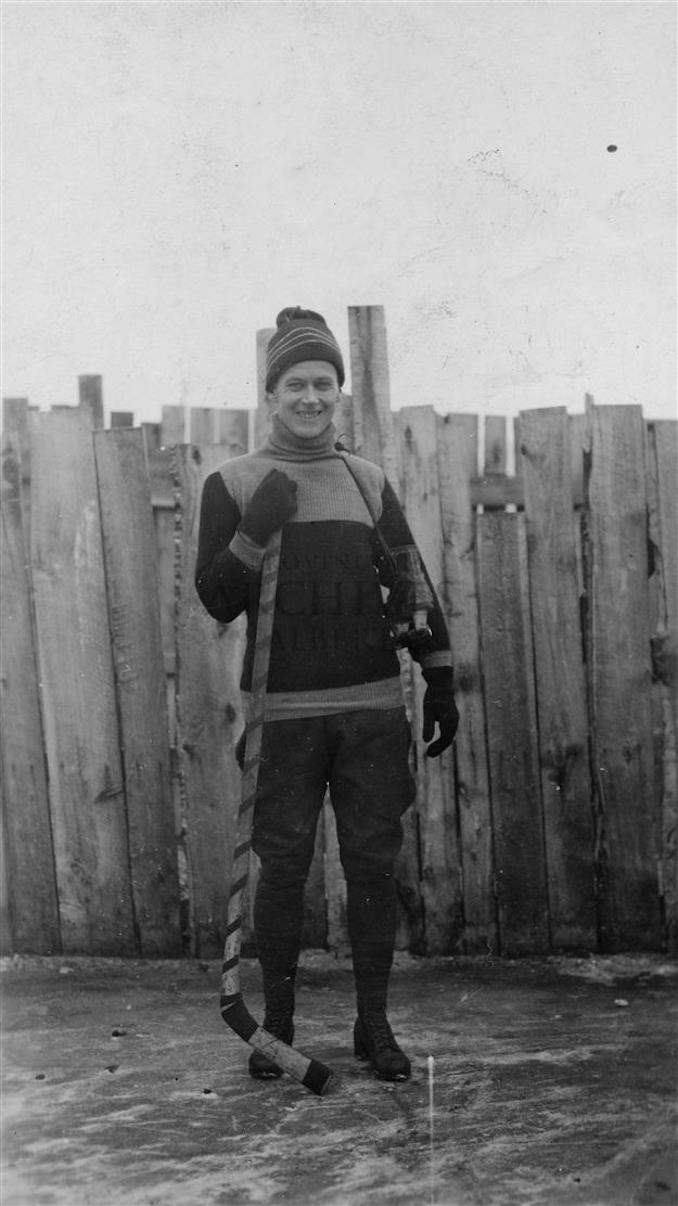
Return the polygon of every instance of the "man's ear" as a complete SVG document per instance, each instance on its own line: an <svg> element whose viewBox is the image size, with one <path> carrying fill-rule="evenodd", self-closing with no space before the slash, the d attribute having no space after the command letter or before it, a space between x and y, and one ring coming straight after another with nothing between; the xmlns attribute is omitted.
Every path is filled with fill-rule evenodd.
<svg viewBox="0 0 678 1206"><path fill-rule="evenodd" d="M266 391L265 396L265 403L267 412L269 416L273 414L277 406L277 398L274 392Z"/></svg>

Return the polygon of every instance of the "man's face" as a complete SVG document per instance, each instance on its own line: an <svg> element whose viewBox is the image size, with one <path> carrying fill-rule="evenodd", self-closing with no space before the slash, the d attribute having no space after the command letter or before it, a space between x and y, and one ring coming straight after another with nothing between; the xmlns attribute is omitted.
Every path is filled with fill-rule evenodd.
<svg viewBox="0 0 678 1206"><path fill-rule="evenodd" d="M281 422L292 434L301 439L311 439L322 434L332 422L336 405L341 394L335 366L323 361L304 361L293 365L281 375L268 398L272 413L277 414Z"/></svg>

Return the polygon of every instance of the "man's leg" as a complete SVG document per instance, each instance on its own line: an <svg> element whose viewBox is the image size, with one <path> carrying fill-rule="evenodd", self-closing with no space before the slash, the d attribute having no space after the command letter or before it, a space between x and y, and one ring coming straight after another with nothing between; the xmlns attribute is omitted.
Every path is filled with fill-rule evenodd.
<svg viewBox="0 0 678 1206"><path fill-rule="evenodd" d="M397 901L393 874L394 862L402 842L401 817L414 798L415 789L409 768L410 729L403 708L384 711L362 711L333 716L330 731L330 747L333 757L329 786L336 815L341 856L347 882L347 919L352 950L358 1012L355 1030L355 1053L370 1060L376 1073L386 1079L406 1079L410 1073L409 1061L397 1045L386 1017L389 979L393 958L397 918Z"/></svg>
<svg viewBox="0 0 678 1206"><path fill-rule="evenodd" d="M265 1002L264 1028L287 1043L293 1041L294 988L302 933L305 883L312 858L318 817L323 802L327 779L323 722L320 717L303 720L273 721L264 726L260 769L253 823L252 846L262 863L254 901L254 926L258 955L261 964ZM256 1051L250 1058L250 1071L255 1077L268 1078L281 1075L281 1069Z"/></svg>

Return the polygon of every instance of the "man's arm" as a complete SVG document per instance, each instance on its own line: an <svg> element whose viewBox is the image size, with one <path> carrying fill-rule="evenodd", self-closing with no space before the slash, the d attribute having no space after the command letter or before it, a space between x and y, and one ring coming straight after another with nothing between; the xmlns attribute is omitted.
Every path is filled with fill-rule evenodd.
<svg viewBox="0 0 678 1206"><path fill-rule="evenodd" d="M229 547L236 534L241 517L237 507L227 490L221 474L216 472L208 476L203 486L195 577L195 585L201 601L211 616L222 623L231 622L246 608L253 579L257 575L255 569L244 563Z"/></svg>
<svg viewBox="0 0 678 1206"><path fill-rule="evenodd" d="M432 633L431 638L418 649L411 652L414 659L420 663L423 669L438 666L452 667L452 657L448 630L437 594L398 500L390 484L386 480L382 493L382 515L379 523L385 542L391 550L405 549L410 548L416 551L418 561L433 598L433 603L428 612L428 623ZM384 564L379 566L381 580L386 588L391 586L388 566Z"/></svg>
<svg viewBox="0 0 678 1206"><path fill-rule="evenodd" d="M385 482L382 494L382 513L380 525L385 542L392 549L415 549L423 575L428 585L433 601L428 610L428 622L432 636L422 644L410 650L412 656L420 665L427 686L423 702L423 741L428 744L426 752L428 757L436 757L452 744L459 722L459 716L454 698L452 657L448 630L437 595L396 496L389 483ZM389 586L387 569L384 585ZM433 741L437 725L438 737Z"/></svg>
<svg viewBox="0 0 678 1206"><path fill-rule="evenodd" d="M203 605L214 618L225 623L232 621L246 608L253 588L259 581L266 546L270 538L296 511L296 482L277 469L272 469L258 486L245 508L242 517L219 472L208 475L203 488L195 579L196 588Z"/></svg>

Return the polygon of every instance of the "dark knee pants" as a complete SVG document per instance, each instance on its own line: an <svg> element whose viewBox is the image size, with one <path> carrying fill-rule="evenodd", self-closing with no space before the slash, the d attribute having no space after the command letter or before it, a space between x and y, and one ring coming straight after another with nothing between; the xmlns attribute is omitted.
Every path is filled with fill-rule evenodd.
<svg viewBox="0 0 678 1206"><path fill-rule="evenodd" d="M262 862L261 877L280 886L306 880L313 854L317 821L328 785L335 814L342 865L347 881L367 883L392 874L394 861L402 843L401 817L414 798L415 787L409 768L410 727L404 709L366 710L266 723L263 731L261 759L251 845Z"/></svg>

